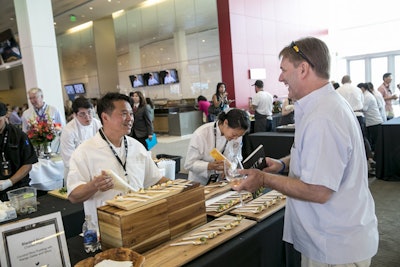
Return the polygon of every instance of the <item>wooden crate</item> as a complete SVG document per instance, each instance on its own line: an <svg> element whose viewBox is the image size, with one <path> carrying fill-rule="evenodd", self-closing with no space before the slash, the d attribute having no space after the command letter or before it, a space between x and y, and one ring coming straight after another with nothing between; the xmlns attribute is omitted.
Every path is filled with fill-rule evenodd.
<svg viewBox="0 0 400 267"><path fill-rule="evenodd" d="M171 195L159 200L150 202L130 210L121 209L117 207L108 205L97 208L102 250L116 247L126 247L138 252L142 253L178 236L206 223L207 219L205 207L204 187L196 185L185 189L175 195Z"/></svg>

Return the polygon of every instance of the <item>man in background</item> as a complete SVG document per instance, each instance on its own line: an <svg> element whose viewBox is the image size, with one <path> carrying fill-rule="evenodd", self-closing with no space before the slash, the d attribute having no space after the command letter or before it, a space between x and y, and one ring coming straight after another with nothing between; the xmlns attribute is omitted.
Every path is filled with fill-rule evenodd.
<svg viewBox="0 0 400 267"><path fill-rule="evenodd" d="M7 192L21 187L28 186L30 181L29 174L33 164L37 162L38 160L34 149L26 134L19 129L19 128L7 123L6 115L7 113L7 108L5 104L0 102L0 130L1 154L0 161L1 159L0 172L0 201L8 201Z"/></svg>
<svg viewBox="0 0 400 267"><path fill-rule="evenodd" d="M57 108L48 104L44 102L44 98L42 90L39 88L31 88L28 92L28 96L30 103L33 105L22 113L22 130L26 133L29 129L31 123L37 119L42 120L50 120L54 123L60 124L62 128L65 124L64 116L62 116ZM56 138L51 145L53 151L57 151L59 148L59 138Z"/></svg>
<svg viewBox="0 0 400 267"><path fill-rule="evenodd" d="M272 119L273 99L272 95L264 90L263 87L264 86L263 81L259 80L255 80L257 81L252 85L255 86L256 95L252 98L252 102L250 104L250 108L255 114L254 119L255 117L254 132L267 132L272 130Z"/></svg>
<svg viewBox="0 0 400 267"><path fill-rule="evenodd" d="M60 151L64 164L64 177L66 178L68 173L69 167L69 160L74 150L84 141L94 136L101 127L101 124L99 120L95 118L93 118L94 114L93 106L90 101L90 100L83 97L79 97L72 102L73 119L63 128L60 139Z"/></svg>
<svg viewBox="0 0 400 267"><path fill-rule="evenodd" d="M383 76L383 81L382 85L378 88L378 90L382 95L385 101L385 108L387 117L387 121L393 118L394 116L392 104L392 100L396 100L398 97L397 95L393 95L390 86L392 79L391 73L385 73Z"/></svg>

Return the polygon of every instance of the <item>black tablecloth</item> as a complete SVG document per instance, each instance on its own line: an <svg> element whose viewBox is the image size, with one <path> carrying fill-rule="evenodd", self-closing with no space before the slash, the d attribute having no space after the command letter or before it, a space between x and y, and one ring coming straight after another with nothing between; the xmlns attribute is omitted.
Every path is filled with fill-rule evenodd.
<svg viewBox="0 0 400 267"><path fill-rule="evenodd" d="M375 150L376 160L376 177L380 179L387 180L400 180L400 117L397 117L386 122L381 125Z"/></svg>
<svg viewBox="0 0 400 267"><path fill-rule="evenodd" d="M84 213L82 204L73 204L69 201L49 195L38 196L37 200L39 202L37 211L33 213L25 215L20 215L15 219L8 221L0 223L1 224L7 223L23 219L39 217L40 216L45 215L59 211L61 212L62 219L65 233L67 239L80 234L82 230L82 225L84 221Z"/></svg>

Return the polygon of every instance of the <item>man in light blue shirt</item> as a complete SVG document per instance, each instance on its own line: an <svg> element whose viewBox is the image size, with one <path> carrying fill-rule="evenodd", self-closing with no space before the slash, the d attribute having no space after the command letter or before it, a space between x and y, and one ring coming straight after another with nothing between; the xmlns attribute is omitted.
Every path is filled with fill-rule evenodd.
<svg viewBox="0 0 400 267"><path fill-rule="evenodd" d="M288 97L295 100L295 115L296 127L294 143L290 155L279 160L266 158L268 166L263 172L255 169L242 171L249 176L235 190L255 191L261 186L275 189L288 196L286 206L283 240L292 244L295 249L301 253L302 266L335 266L343 264L350 266L370 266L372 256L377 252L379 239L374 201L368 187L368 171L361 130L352 108L334 89L329 81L330 72L330 53L324 42L316 38L309 37L293 42L280 52L281 64L281 73L279 78L288 88ZM289 177L271 173L281 173L289 170Z"/></svg>

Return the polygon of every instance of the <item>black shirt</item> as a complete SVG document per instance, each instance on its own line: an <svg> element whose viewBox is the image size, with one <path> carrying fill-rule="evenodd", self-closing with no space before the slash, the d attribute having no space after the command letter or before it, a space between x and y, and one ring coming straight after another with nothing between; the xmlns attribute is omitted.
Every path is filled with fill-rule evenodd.
<svg viewBox="0 0 400 267"><path fill-rule="evenodd" d="M26 134L20 129L10 124L6 124L5 128L3 132L0 136L0 180L4 180L8 179L18 171L23 165L37 163L38 159L33 146L30 141ZM8 199L6 192L12 190L25 186L29 186L30 179L28 173L25 177L11 187L3 191L0 191L0 200L7 201ZM9 161L10 171L10 175L4 177L2 170L3 166L2 162L4 161L2 153L4 152L4 157L6 161ZM6 142L4 142L4 137L7 136Z"/></svg>

